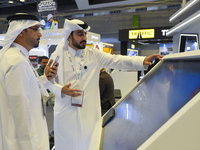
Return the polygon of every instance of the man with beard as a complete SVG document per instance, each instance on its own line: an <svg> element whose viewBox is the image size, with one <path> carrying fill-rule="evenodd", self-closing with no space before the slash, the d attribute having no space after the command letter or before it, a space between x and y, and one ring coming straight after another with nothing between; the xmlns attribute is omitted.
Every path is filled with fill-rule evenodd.
<svg viewBox="0 0 200 150"><path fill-rule="evenodd" d="M47 127L46 120L43 109L40 92L44 95L48 96L46 89L52 85L51 79L56 76L57 72L57 68L55 65L52 69L50 66L53 60L48 64L45 71L45 75L39 78L39 76L33 67L29 59L29 52L33 47L38 47L40 38L42 36L38 29L39 29L39 23L37 17L32 15L24 14L17 14L6 17L9 23L9 27L4 39L2 42L3 48L0 52L0 96L1 94L0 103L0 150L49 150L48 132ZM48 73L49 75L47 79Z"/></svg>
<svg viewBox="0 0 200 150"><path fill-rule="evenodd" d="M75 19L71 20L66 19L64 26L64 38L58 45L55 52L52 54L51 58L55 59L59 55L59 66L58 75L55 79L58 84L49 88L56 96L55 100L54 115L54 126L55 148L57 150L62 150L66 149L73 150L88 150L93 130L96 123L101 117L101 110L99 88L99 70L103 68L110 68L124 70L145 70L144 65L151 65L151 61L156 58L161 59L163 56L155 54L148 57L140 57L138 56L132 57L117 55L113 55L100 51L101 50L86 47L86 42L87 38L86 36L87 32L90 28L86 23L80 20Z"/></svg>

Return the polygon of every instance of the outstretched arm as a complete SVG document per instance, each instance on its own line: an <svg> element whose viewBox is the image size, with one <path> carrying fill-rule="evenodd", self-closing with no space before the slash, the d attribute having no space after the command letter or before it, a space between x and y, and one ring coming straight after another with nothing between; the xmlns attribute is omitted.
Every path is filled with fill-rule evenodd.
<svg viewBox="0 0 200 150"><path fill-rule="evenodd" d="M80 90L76 89L72 89L70 88L71 84L71 83L67 84L66 85L62 87L61 93L65 94L72 97L77 97L81 95Z"/></svg>
<svg viewBox="0 0 200 150"><path fill-rule="evenodd" d="M162 60L162 57L164 57L158 54L154 54L152 55L151 55L145 58L143 62L144 65L152 65L151 61L152 62L154 59L158 58L156 59Z"/></svg>

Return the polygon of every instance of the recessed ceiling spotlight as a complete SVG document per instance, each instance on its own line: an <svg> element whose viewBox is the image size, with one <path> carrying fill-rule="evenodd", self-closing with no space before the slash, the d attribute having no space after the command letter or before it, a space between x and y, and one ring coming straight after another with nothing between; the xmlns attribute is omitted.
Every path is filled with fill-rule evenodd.
<svg viewBox="0 0 200 150"><path fill-rule="evenodd" d="M13 3L13 1L8 1L8 3Z"/></svg>
<svg viewBox="0 0 200 150"><path fill-rule="evenodd" d="M20 0L20 2L25 2L25 0Z"/></svg>

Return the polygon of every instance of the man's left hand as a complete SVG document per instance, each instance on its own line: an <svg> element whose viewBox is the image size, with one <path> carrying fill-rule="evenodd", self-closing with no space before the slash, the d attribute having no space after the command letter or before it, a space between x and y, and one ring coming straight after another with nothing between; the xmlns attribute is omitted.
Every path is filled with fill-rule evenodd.
<svg viewBox="0 0 200 150"><path fill-rule="evenodd" d="M50 67L53 62L53 59L50 60L50 61L46 66L45 70L45 74L48 80L50 80L54 78L57 74L57 70L59 65L57 61L56 66L55 64L52 68Z"/></svg>
<svg viewBox="0 0 200 150"><path fill-rule="evenodd" d="M143 62L144 65L152 65L152 63L151 62L155 59L163 60L162 59L163 56L162 56L158 54L154 54L152 55L151 55L145 58Z"/></svg>

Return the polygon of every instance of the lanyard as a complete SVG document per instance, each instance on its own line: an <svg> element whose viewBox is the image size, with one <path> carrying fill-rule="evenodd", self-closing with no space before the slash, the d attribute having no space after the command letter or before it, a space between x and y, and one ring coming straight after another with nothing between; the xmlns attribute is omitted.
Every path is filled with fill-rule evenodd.
<svg viewBox="0 0 200 150"><path fill-rule="evenodd" d="M77 81L77 85L78 84L81 76L81 71L83 64L83 52L82 50L81 56L81 60L79 70L79 71L80 72L76 73L71 57L71 56L68 50L67 51L68 55L72 69Z"/></svg>

